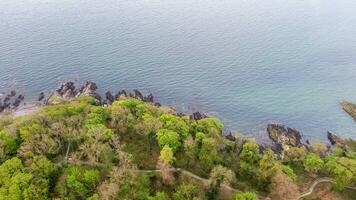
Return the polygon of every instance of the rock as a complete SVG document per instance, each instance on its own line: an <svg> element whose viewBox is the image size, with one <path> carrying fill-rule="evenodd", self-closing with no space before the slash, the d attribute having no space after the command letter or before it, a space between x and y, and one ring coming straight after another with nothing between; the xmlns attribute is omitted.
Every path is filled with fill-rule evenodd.
<svg viewBox="0 0 356 200"><path fill-rule="evenodd" d="M4 99L0 99L0 112L2 112L7 109L14 109L20 106L24 99L25 98L24 95L21 94L16 97L17 92L13 90L9 94L5 95L5 97Z"/></svg>
<svg viewBox="0 0 356 200"><path fill-rule="evenodd" d="M144 102L154 103L154 97L152 93L150 93L150 94L146 96L143 98Z"/></svg>
<svg viewBox="0 0 356 200"><path fill-rule="evenodd" d="M144 99L144 98L142 94L139 90L135 89L134 88L133 93L130 93L130 97L143 101Z"/></svg>
<svg viewBox="0 0 356 200"><path fill-rule="evenodd" d="M347 112L356 122L356 104L351 103L346 101L342 101L344 102L341 102L341 105L344 111Z"/></svg>
<svg viewBox="0 0 356 200"><path fill-rule="evenodd" d="M110 91L107 91L105 95L106 95L106 102L109 106L110 105L115 101L115 98Z"/></svg>
<svg viewBox="0 0 356 200"><path fill-rule="evenodd" d="M81 88L77 93L76 95L77 97L81 96L85 96L92 97L98 100L99 100L99 102L101 101L101 97L96 91L98 87L97 87L96 83L95 83L91 81L87 81Z"/></svg>
<svg viewBox="0 0 356 200"><path fill-rule="evenodd" d="M335 133L333 133L330 131L328 131L327 134L327 136L329 140L332 145L340 146L344 146L344 143L342 139L338 137Z"/></svg>
<svg viewBox="0 0 356 200"><path fill-rule="evenodd" d="M38 101L43 101L45 99L45 95L44 92L40 92L38 96L38 100L37 98Z"/></svg>
<svg viewBox="0 0 356 200"><path fill-rule="evenodd" d="M299 132L294 129L289 128L282 125L274 124L268 124L267 127L267 132L275 147L274 150L280 153L284 150L286 150L290 148L291 147L299 147L304 146L301 142L301 136L300 132Z"/></svg>
<svg viewBox="0 0 356 200"><path fill-rule="evenodd" d="M128 97L127 92L125 90L121 90L118 92L119 93L115 95L115 99L117 100L121 99L126 98Z"/></svg>
<svg viewBox="0 0 356 200"><path fill-rule="evenodd" d="M154 106L161 107L161 104L157 102L153 104L156 105Z"/></svg>
<svg viewBox="0 0 356 200"><path fill-rule="evenodd" d="M194 112L191 116L190 114L190 119L195 120L200 120L207 117L206 115L200 112Z"/></svg>
<svg viewBox="0 0 356 200"><path fill-rule="evenodd" d="M236 141L236 138L230 131L229 134L225 136L225 138L231 141Z"/></svg>

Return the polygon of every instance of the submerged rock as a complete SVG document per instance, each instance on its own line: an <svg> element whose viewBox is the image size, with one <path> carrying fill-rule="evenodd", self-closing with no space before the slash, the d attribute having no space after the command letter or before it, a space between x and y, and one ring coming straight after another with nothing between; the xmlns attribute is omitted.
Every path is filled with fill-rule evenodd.
<svg viewBox="0 0 356 200"><path fill-rule="evenodd" d="M347 112L356 122L356 104L351 103L346 101L342 101L344 102L341 102L341 105L344 111Z"/></svg>

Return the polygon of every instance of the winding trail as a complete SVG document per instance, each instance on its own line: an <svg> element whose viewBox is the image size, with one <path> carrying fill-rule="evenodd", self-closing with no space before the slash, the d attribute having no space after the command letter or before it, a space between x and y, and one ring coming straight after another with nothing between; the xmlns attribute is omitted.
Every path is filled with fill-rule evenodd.
<svg viewBox="0 0 356 200"><path fill-rule="evenodd" d="M303 198L312 194L316 186L322 183L334 183L334 182L331 178L327 177L321 177L323 178L319 178L315 180L311 186L310 186L308 191L300 195L296 200L302 199ZM345 188L353 190L356 190L356 187L348 186L345 187Z"/></svg>

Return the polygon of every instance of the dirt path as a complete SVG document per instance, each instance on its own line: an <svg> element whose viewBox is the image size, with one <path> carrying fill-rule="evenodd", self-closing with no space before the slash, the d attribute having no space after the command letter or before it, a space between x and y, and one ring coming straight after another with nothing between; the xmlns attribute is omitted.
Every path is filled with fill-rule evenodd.
<svg viewBox="0 0 356 200"><path fill-rule="evenodd" d="M301 199L312 194L316 186L322 183L334 183L334 182L331 178L327 177L321 177L323 178L319 178L313 182L314 183L310 186L308 191L300 195L297 200ZM356 187L346 186L345 188L349 189L356 190Z"/></svg>

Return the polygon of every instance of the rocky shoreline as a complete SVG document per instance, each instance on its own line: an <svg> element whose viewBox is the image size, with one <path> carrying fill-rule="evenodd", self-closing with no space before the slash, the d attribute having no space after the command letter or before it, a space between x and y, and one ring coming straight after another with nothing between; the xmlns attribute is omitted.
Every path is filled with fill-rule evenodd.
<svg viewBox="0 0 356 200"><path fill-rule="evenodd" d="M24 101L25 97L21 94L17 94L16 91L12 91L3 98L0 98L0 113L9 110L16 111L14 115L19 116L34 112L39 109L40 106L45 105L51 105L58 104L69 99L81 96L86 96L91 97L97 100L98 105L106 106L110 106L114 101L129 97L137 99L154 105L159 107L161 104L155 101L153 94L143 95L139 90L135 89L130 92L123 89L114 94L110 91L105 92L105 96L101 96L97 91L98 88L96 82L88 81L83 85L77 88L74 82L69 81L60 85L60 87L56 90L46 99L44 92L38 93L37 104L28 107L24 106L21 110L17 109L22 105L25 105ZM304 147L309 148L309 141L303 142L302 139L303 135L298 131L284 125L275 123L268 123L266 129L267 137L269 141L260 143L256 141L260 145L261 149L270 148L280 155L283 151L293 147ZM346 146L342 139L335 134L328 130L327 137L330 142L329 149L333 146L342 147ZM356 105L345 101L340 104L344 110L356 120ZM208 117L206 114L199 112L195 112L189 115L176 112L173 107L172 109L175 115L182 116L188 116L194 120L199 120ZM232 132L228 131L222 134L228 139L234 141L237 139Z"/></svg>

